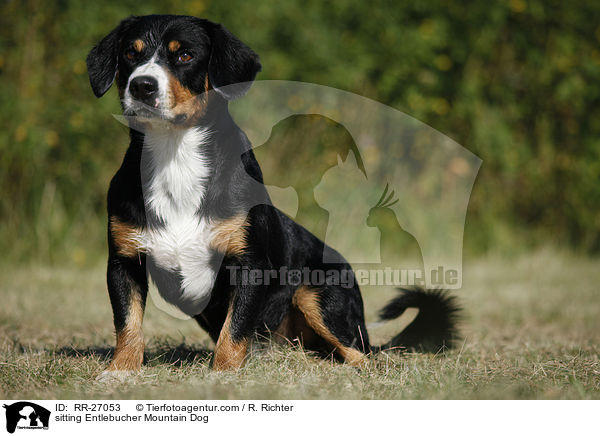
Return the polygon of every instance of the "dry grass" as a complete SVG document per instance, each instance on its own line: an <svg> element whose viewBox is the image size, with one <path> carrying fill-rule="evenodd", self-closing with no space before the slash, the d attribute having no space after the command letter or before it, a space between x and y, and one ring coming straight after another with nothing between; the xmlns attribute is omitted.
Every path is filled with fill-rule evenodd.
<svg viewBox="0 0 600 436"><path fill-rule="evenodd" d="M235 399L240 398L337 399L544 398L579 399L600 397L600 372L598 336L600 329L599 305L600 261L544 250L513 260L504 260L491 257L465 263L465 287L457 293L466 309L463 324L464 342L456 349L437 356L425 354L382 354L372 359L366 368L361 370L318 358L297 348L266 344L255 347L246 367L238 372L214 373L209 368L212 345L194 322L177 320L165 314L149 303L145 325L147 342L146 363L142 371L124 384L107 385L95 382L95 378L106 366L114 345L109 302L105 287L103 266L87 270L35 267L2 267L0 319L0 397L9 399L20 398L158 398ZM368 321L374 321L374 313L386 300L372 292L365 296ZM382 339L375 330L373 343Z"/></svg>

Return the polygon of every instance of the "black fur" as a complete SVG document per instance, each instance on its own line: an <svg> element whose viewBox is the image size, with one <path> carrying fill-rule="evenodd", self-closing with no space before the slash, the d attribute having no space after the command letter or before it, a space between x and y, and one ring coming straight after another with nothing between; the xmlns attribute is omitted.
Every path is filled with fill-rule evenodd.
<svg viewBox="0 0 600 436"><path fill-rule="evenodd" d="M158 53L159 60L182 85L198 95L203 92L207 78L218 94L210 102L206 113L199 123L211 126L211 142L202 146L203 157L212 164L206 181L207 191L197 213L198 217L225 220L243 213L248 215L247 249L243 254L221 257L215 252L212 267L217 274L211 298L206 309L194 317L215 341L219 338L228 309L232 305L231 337L236 341L274 331L290 313L296 286L290 284L250 285L241 281L231 285L228 267L235 266L266 270L292 269L335 270L352 273L351 267L340 254L333 252L337 258L335 263L323 264L324 243L273 206L264 186L250 183L250 179L262 182L262 174L246 136L233 121L227 110L228 100L238 97L247 91L261 66L257 55L222 26L205 20L190 17L156 16L130 17L123 21L91 51L87 59L90 82L95 95L101 97L116 79L121 96L133 70L154 53ZM391 319L401 314L405 307L418 307L422 312L407 329L393 339L389 346L447 345L454 334L455 306L452 298L438 292L405 291L402 296L392 301L382 312L383 319ZM364 321L363 302L357 283L346 288L338 284L312 284L325 326L342 344L368 354L372 349ZM131 142L121 166L111 182L108 195L108 216L137 228L143 229L164 226L160 220L146 213L143 201L141 164L144 134L132 129L130 133ZM154 263L141 252L137 258L122 257L109 230L108 286L117 332L125 326L132 291L145 302L148 286L148 275ZM178 65L166 47L167 41L177 39L194 56L194 60L187 65ZM132 60L125 55L135 39L143 39L145 49ZM156 282L174 279L157 273L152 275ZM226 89L221 87L243 83Z"/></svg>
<svg viewBox="0 0 600 436"><path fill-rule="evenodd" d="M217 24L212 27L212 35L211 54L208 66L208 72L209 78L215 90L221 93L226 99L231 100L239 97L246 93L257 74L261 69L258 57L255 53L220 24ZM220 88L228 86L225 91Z"/></svg>
<svg viewBox="0 0 600 436"><path fill-rule="evenodd" d="M123 30L124 25L127 21L127 19L100 41L100 43L93 48L89 54L86 61L88 70L91 87L96 97L101 97L108 91L114 81L117 70L118 62L118 49L120 41L120 36Z"/></svg>
<svg viewBox="0 0 600 436"><path fill-rule="evenodd" d="M143 17L130 17L124 20L92 49L87 58L87 64L90 83L96 97L100 97L106 93L111 86L119 69L123 72L120 86L124 86L131 69L127 67L129 63L120 52L128 35L161 34L168 28L166 38L193 41L189 48L198 57L204 57L206 63L203 68L208 74L215 90L229 100L242 96L249 88L257 73L262 70L258 55L221 25L193 17L161 15ZM195 82L195 89L201 89L203 83L193 69L183 72L184 82ZM226 90L220 89L227 86Z"/></svg>
<svg viewBox="0 0 600 436"><path fill-rule="evenodd" d="M381 347L388 348L407 347L421 351L436 352L446 347L450 347L457 336L456 325L459 319L460 308L454 296L449 296L446 290L425 290L418 288L412 289L399 289L400 295L388 303L379 313L381 320L392 320L402 315L407 308L415 308L419 310L415 319L401 332L388 343Z"/></svg>

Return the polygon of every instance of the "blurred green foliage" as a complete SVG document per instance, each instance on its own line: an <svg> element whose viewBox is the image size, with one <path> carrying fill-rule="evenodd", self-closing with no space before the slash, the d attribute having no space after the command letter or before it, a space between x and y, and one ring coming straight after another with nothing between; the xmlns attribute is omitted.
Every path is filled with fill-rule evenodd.
<svg viewBox="0 0 600 436"><path fill-rule="evenodd" d="M600 3L529 0L450 2L441 1L413 2L338 0L334 2L303 1L267 2L262 1L168 0L85 2L72 0L2 1L0 9L0 117L3 127L0 137L0 248L6 258L84 263L104 253L105 195L110 178L118 166L128 143L127 130L109 115L120 111L115 89L96 101L88 84L85 61L88 51L125 16L155 13L172 13L201 16L224 24L262 56L263 71L258 78L296 80L331 86L361 94L406 112L448 135L484 160L472 195L465 234L468 250L511 249L549 242L567 245L590 252L600 251Z"/></svg>

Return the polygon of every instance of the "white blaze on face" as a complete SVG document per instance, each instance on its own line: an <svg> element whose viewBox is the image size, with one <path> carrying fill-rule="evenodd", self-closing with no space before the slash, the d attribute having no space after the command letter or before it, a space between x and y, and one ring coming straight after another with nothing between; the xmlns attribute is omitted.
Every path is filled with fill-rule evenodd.
<svg viewBox="0 0 600 436"><path fill-rule="evenodd" d="M169 80L167 72L164 67L156 63L157 56L156 52L149 61L139 66L133 71L128 80L124 96L124 104L125 108L134 110L142 107L151 110L150 107L134 99L131 94L130 89L130 85L133 79L142 76L148 76L157 80L158 84L158 96L156 109L158 109L157 115L160 114L167 117L170 113L170 109Z"/></svg>

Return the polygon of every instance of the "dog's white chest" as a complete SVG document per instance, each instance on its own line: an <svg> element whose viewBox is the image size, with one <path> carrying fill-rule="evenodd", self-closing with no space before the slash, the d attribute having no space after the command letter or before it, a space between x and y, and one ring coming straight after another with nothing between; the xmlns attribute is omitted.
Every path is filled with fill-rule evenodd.
<svg viewBox="0 0 600 436"><path fill-rule="evenodd" d="M162 297L188 315L193 316L201 313L208 303L214 283L216 272L210 264L212 254L209 246L212 238L213 226L209 221L198 216L197 212L205 193L205 182L209 173L208 164L202 156L200 148L208 132L198 129L183 131L146 133L142 158L142 178L146 211L149 221L158 221L157 225L149 226L141 241L148 258L148 270Z"/></svg>
<svg viewBox="0 0 600 436"><path fill-rule="evenodd" d="M159 291L160 295L168 302L178 307L181 311L190 316L197 315L203 311L210 299L216 273L210 264L212 254L209 245L211 238L211 226L204 220L200 220L196 217L181 217L170 222L159 230L148 231L144 236L144 244L148 259L148 270Z"/></svg>

